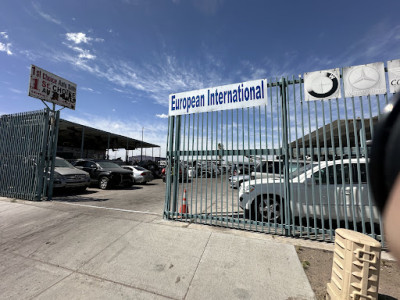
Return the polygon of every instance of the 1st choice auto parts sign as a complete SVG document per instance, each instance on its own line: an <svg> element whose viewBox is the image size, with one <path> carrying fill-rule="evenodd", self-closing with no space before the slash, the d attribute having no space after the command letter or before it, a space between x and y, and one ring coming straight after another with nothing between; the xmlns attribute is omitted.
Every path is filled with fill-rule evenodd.
<svg viewBox="0 0 400 300"><path fill-rule="evenodd" d="M36 98L62 106L75 110L76 100L76 93L77 85L67 80L53 74L34 65L31 65L30 81L29 86L29 96Z"/></svg>

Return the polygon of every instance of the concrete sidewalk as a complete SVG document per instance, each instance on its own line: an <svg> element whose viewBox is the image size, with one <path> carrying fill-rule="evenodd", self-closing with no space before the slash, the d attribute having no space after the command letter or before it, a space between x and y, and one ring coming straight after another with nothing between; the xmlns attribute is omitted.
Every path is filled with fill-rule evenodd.
<svg viewBox="0 0 400 300"><path fill-rule="evenodd" d="M37 203L22 201L10 202L10 199L0 198L0 299L193 299L314 299L314 295L293 246L274 241L255 238L251 233L241 235L233 234L229 231L207 226L188 227L188 224L162 220L161 215L119 211L52 202Z"/></svg>

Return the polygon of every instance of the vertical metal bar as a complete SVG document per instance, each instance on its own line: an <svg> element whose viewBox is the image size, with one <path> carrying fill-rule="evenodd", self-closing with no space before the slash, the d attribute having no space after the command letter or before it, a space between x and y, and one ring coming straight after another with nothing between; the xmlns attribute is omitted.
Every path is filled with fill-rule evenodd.
<svg viewBox="0 0 400 300"><path fill-rule="evenodd" d="M344 162L343 160L344 152L344 148L342 140L341 125L341 121L339 105L339 100L337 100L336 103L338 118L339 122L340 122L338 126L339 146L341 153L340 157L341 163L340 162L341 170L341 175L342 185L345 185L345 179L343 167ZM347 207L347 203L343 189L342 188L340 198L338 199L342 198L343 200L344 217L345 225L345 229L349 228L348 225ZM347 126L345 129L347 133L347 128ZM346 132L346 137L348 137L348 136ZM345 124L346 126L346 122L345 120Z"/></svg>
<svg viewBox="0 0 400 300"><path fill-rule="evenodd" d="M332 102L330 98L329 101L329 106L330 126L331 146L333 150L333 167L334 185L334 189L335 191L333 200L335 204L336 226L337 228L340 227L340 223L341 221L340 219L338 195L337 171L337 167L336 162L337 158L333 128L333 123L332 106ZM341 126L339 116L337 119L338 129ZM340 141L341 140L341 136L339 136ZM335 101L338 101L337 97ZM332 236L331 239L332 241Z"/></svg>
<svg viewBox="0 0 400 300"><path fill-rule="evenodd" d="M213 219L212 219L214 215L213 214L213 174L214 173L213 162L214 155L212 154L211 157L210 167L211 169L211 177L210 175L211 183L210 189L211 191L210 199L211 205L210 209L211 219L211 224L213 224ZM214 112L212 112L211 115L211 150L214 154L213 141L213 130L214 132L213 120Z"/></svg>
<svg viewBox="0 0 400 300"><path fill-rule="evenodd" d="M263 157L262 150L262 131L261 126L262 121L261 114L261 108L259 105L258 109L258 113L259 129L258 127L259 135L259 143L260 153L259 166L262 168ZM263 180L263 177L262 170L263 169L260 169L261 174L260 178L261 184L261 195L262 195L261 199L262 203L264 201ZM264 211L261 211L261 231L264 232ZM261 204L263 205L260 207L264 208L264 203ZM254 171L256 172L256 167ZM255 147L256 149L256 144Z"/></svg>
<svg viewBox="0 0 400 300"><path fill-rule="evenodd" d="M205 171L206 177L206 197L205 201L206 211L205 210L206 216L207 218L206 223L208 223L208 202L207 204L208 196L208 126L209 122L208 117L209 113L207 111L206 114L206 151L206 173ZM212 225L212 222L211 223Z"/></svg>
<svg viewBox="0 0 400 300"><path fill-rule="evenodd" d="M228 204L228 164L228 158L229 160L228 152L225 152L225 150L224 150L225 164L224 170L225 174L225 181L226 207L227 211L226 216L226 226L228 226L229 213ZM225 136L226 140L225 145L227 151L228 149L228 120L229 118L228 113L228 109L226 112L226 131ZM233 208L231 208L232 210L233 212Z"/></svg>
<svg viewBox="0 0 400 300"><path fill-rule="evenodd" d="M81 158L84 158L83 154L84 148L84 144L85 130L85 126L82 125L82 130L81 145L81 150L80 154Z"/></svg>
<svg viewBox="0 0 400 300"><path fill-rule="evenodd" d="M314 151L313 146L314 148L312 137L311 116L310 106L310 102L308 100L307 102L308 123L309 125L309 142L310 154L311 160L312 170L314 170ZM311 186L312 204L313 219L314 231L315 238L317 238L318 234L317 225L317 218L315 202L315 182L314 178L313 178Z"/></svg>
<svg viewBox="0 0 400 300"><path fill-rule="evenodd" d="M347 101L344 97L345 115L346 137L347 138L348 152L350 156L349 161L350 162L352 150L351 152L351 146L349 134L347 108ZM352 191L351 193L351 205L352 209L353 225L353 230L357 231L357 225L355 221L354 223L355 218L354 199ZM353 190L352 179L352 173L353 172L349 171L350 182L350 186L351 190ZM344 174L343 164L342 166L342 173ZM345 193L342 198L346 199ZM347 210L346 204L343 209ZM351 165L349 162L349 166L351 169Z"/></svg>
<svg viewBox="0 0 400 300"><path fill-rule="evenodd" d="M48 138L49 128L49 117L50 111L47 107L44 111L44 117L43 119L44 123L42 129L43 127L42 140L41 138L42 144L42 146L40 152L40 156L37 170L38 178L38 184L37 186L35 200L39 201L43 193L45 193L46 183L44 181L46 177L45 172L46 150Z"/></svg>
<svg viewBox="0 0 400 300"><path fill-rule="evenodd" d="M332 224L331 207L330 203L331 199L330 198L329 185L331 184L330 179L329 173L328 158L328 150L326 132L325 119L326 121L325 115L325 111L324 100L322 100L321 103L322 107L323 131L324 148L325 156L326 176L326 189L327 199L328 205L327 203L328 215L329 233L329 237L332 242L333 240L333 229ZM324 218L324 216L321 217Z"/></svg>
<svg viewBox="0 0 400 300"><path fill-rule="evenodd" d="M325 241L325 230L324 211L324 207L322 203L322 188L321 163L321 154L320 150L319 133L319 126L317 108L316 101L314 101L314 111L316 126L316 142L318 161L318 165L319 173L318 171L319 181L318 187L319 191L319 199L320 211L321 217L320 215L322 234L322 240Z"/></svg>
<svg viewBox="0 0 400 300"><path fill-rule="evenodd" d="M196 216L195 221L197 224L198 216L199 218L198 211L198 171L199 147L199 115L201 114L197 114L197 124L196 145L196 162L195 169L196 187L196 194L195 203L196 203L195 207L196 209L195 214ZM200 212L201 214L201 210L200 208ZM193 177L193 174L192 172L192 176ZM192 178L192 180L194 179Z"/></svg>
<svg viewBox="0 0 400 300"><path fill-rule="evenodd" d="M245 134L244 119L244 108L241 108L241 112L242 126L242 151L243 149L242 160L243 171L244 173L244 168L245 162L244 164L245 148L245 141L244 143L245 138ZM244 190L246 185L246 181L244 181L242 182L243 190ZM245 228L247 221L246 219L245 222L243 224L243 228ZM251 214L248 215L251 216Z"/></svg>
<svg viewBox="0 0 400 300"><path fill-rule="evenodd" d="M288 164L289 154L288 143L289 145L288 137L288 133L287 108L287 100L286 91L287 83L285 78L281 78L281 103L282 131L282 146L284 154L284 181L285 185L284 192L284 201L281 197L281 203L280 207L282 212L283 207L284 219L285 219L282 223L285 235L290 235L289 217L290 204L291 198L290 200L289 178L288 176L289 172L289 168Z"/></svg>
<svg viewBox="0 0 400 300"><path fill-rule="evenodd" d="M301 113L302 135L302 144L304 164L304 168L306 168L307 164L306 160L307 156L307 154L305 144L305 139L306 137L304 127L304 105L303 88L303 84L302 86L303 81L300 75L300 105ZM305 201L305 209L306 225L306 229L307 237L310 238L310 218L309 211L308 186L306 183L304 187ZM300 212L303 208L303 203L299 201L299 210ZM313 169L311 166L311 170ZM305 174L307 175L306 171ZM301 198L300 196L299 199Z"/></svg>
<svg viewBox="0 0 400 300"><path fill-rule="evenodd" d="M191 184L191 191L190 208L189 212L192 216L193 214L193 179L194 181L193 174L193 157L194 159L193 153L195 148L194 147L194 136L195 130L194 132L195 126L195 114L193 114L192 135L192 145L191 150L192 148L191 163L192 177L190 178ZM186 173L189 174L189 172ZM187 176L188 178L188 175Z"/></svg>
<svg viewBox="0 0 400 300"><path fill-rule="evenodd" d="M246 108L247 114L247 142L248 156L247 154L248 160L248 170L250 173L251 166L250 168L251 157L250 152L249 150L251 149L250 144L250 120L249 109L248 107ZM255 220L257 216L256 206L257 208L257 198L256 200L250 207L250 216L255 216ZM250 223L250 230L252 230L253 219ZM243 169L243 173L245 173L244 171Z"/></svg>
<svg viewBox="0 0 400 300"><path fill-rule="evenodd" d="M177 213L177 208L178 200L177 198L179 194L178 191L179 169L179 162L180 158L179 154L180 146L181 131L180 127L181 121L181 116L176 116L175 119L175 136L174 134L175 144L174 150L175 155L173 155L174 163L173 161L174 165L173 169L174 171L171 179L173 180L173 190L172 205L172 209L173 213Z"/></svg>
<svg viewBox="0 0 400 300"><path fill-rule="evenodd" d="M57 150L58 135L59 123L60 115L60 111L55 112L55 111L52 112L54 119L52 122L54 122L52 132L52 134L50 138L52 141L51 145L52 145L51 151L51 155L50 160L51 158L51 164L49 180L49 187L48 200L52 200L53 191L54 171L55 165L55 161Z"/></svg>
<svg viewBox="0 0 400 300"><path fill-rule="evenodd" d="M164 209L164 218L165 218L169 219L171 210L170 208L171 200L171 167L172 163L173 139L174 121L175 117L168 116L168 125L167 141L166 145L167 153L167 166L165 174L166 178L165 183L166 181L166 191Z"/></svg>

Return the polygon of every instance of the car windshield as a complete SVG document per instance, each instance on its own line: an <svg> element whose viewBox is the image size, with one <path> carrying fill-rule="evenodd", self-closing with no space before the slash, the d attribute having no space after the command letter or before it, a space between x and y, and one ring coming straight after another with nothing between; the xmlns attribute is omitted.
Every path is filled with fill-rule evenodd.
<svg viewBox="0 0 400 300"><path fill-rule="evenodd" d="M60 158L56 158L55 161L55 167L73 168L74 168L69 162L65 160Z"/></svg>
<svg viewBox="0 0 400 300"><path fill-rule="evenodd" d="M120 166L112 162L96 162L103 168L121 168Z"/></svg>
<svg viewBox="0 0 400 300"><path fill-rule="evenodd" d="M135 166L134 168L139 171L146 171L146 169L142 167L138 166Z"/></svg>
<svg viewBox="0 0 400 300"><path fill-rule="evenodd" d="M289 178L292 179L298 176L303 173L307 172L308 170L312 169L312 168L315 164L316 163L312 164L307 163L305 167L302 163L301 165L302 165L301 167L297 169L297 163L296 166L292 165L291 172L289 174Z"/></svg>

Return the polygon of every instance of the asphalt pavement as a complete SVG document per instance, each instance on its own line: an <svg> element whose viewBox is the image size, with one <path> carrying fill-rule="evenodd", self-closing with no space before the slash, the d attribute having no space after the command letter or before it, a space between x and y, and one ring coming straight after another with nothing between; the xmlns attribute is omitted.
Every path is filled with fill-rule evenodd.
<svg viewBox="0 0 400 300"><path fill-rule="evenodd" d="M297 256L294 246L271 239L262 239L260 234L202 225L192 226L187 223L162 220L162 198L149 200L151 205L143 205L144 200L133 200L129 209L114 207L106 196L90 200L88 195L86 201L60 196L51 202L33 202L0 197L0 299L314 299L314 294ZM123 191L125 202L129 196Z"/></svg>

